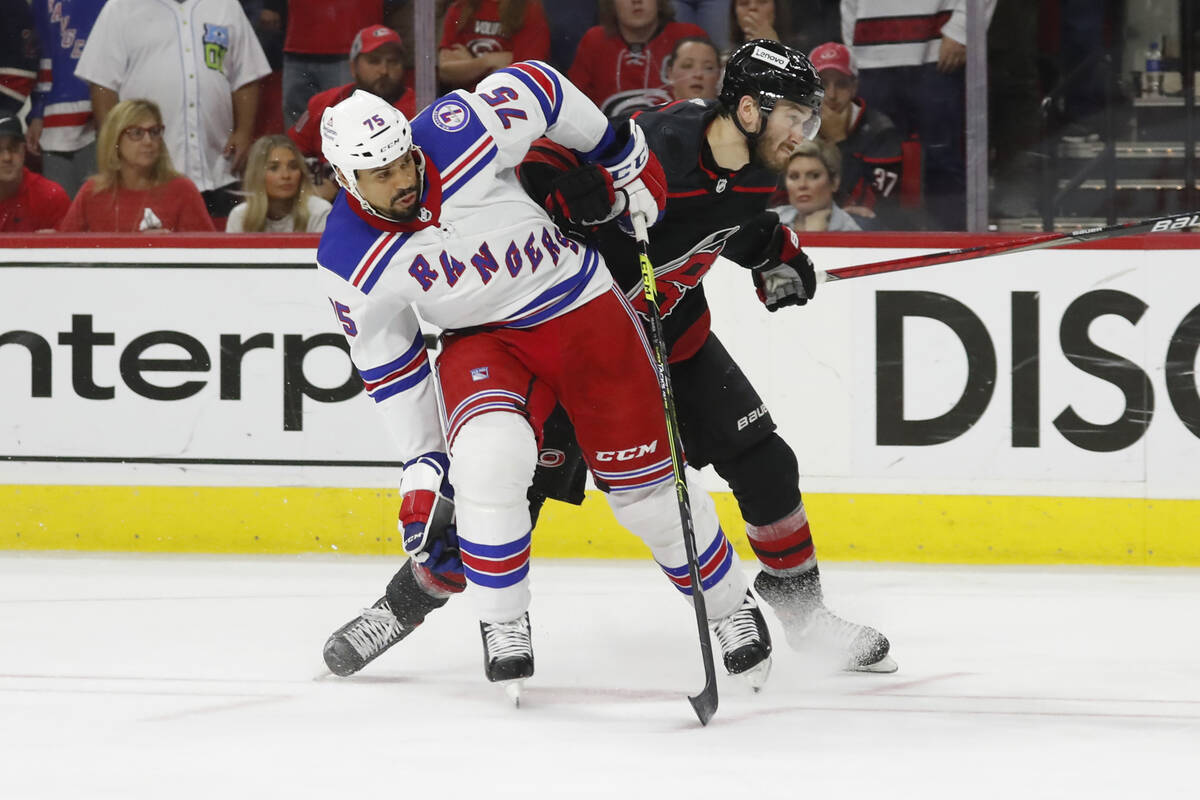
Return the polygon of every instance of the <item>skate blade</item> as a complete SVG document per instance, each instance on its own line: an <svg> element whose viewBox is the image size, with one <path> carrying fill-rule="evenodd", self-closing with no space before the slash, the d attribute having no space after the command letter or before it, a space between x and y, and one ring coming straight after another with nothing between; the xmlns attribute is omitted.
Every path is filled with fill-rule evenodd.
<svg viewBox="0 0 1200 800"><path fill-rule="evenodd" d="M890 655L886 655L881 659L871 664L865 665L850 665L845 668L845 671L887 674L893 673L898 670L898 664Z"/></svg>
<svg viewBox="0 0 1200 800"><path fill-rule="evenodd" d="M501 682L507 697L512 703L515 708L519 709L524 679L516 679L514 680Z"/></svg>
<svg viewBox="0 0 1200 800"><path fill-rule="evenodd" d="M758 664L743 672L735 676L744 682L756 693L760 692L762 688L766 683L769 676L772 664L772 658L769 656Z"/></svg>

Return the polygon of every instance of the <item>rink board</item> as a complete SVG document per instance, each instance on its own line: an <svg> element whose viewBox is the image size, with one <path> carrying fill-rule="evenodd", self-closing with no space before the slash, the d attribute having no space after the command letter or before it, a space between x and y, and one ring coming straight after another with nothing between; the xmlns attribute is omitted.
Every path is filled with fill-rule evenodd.
<svg viewBox="0 0 1200 800"><path fill-rule="evenodd" d="M765 314L741 270L721 262L705 280L715 330L754 383L797 457L818 552L825 558L973 563L1200 564L1200 392L1196 380L1200 332L1200 270L1196 269L1197 236L1168 234L1063 250L1022 254L830 284L808 308ZM52 549L287 553L302 552L399 553L394 534L396 456L370 400L355 378L328 303L315 289L311 237L178 237L153 248L137 237L109 237L101 249L69 236L9 238L0 250L0 409L0 549ZM644 553L640 543L617 527L601 497L591 496L582 508L548 504L534 541L536 555L633 558ZM874 236L810 236L809 248L818 264L830 268L980 243L980 236ZM706 469L727 532L744 547L736 506L721 480Z"/></svg>
<svg viewBox="0 0 1200 800"><path fill-rule="evenodd" d="M1092 498L931 495L870 495L810 494L805 499L819 557L836 560L978 564L1070 564L1200 566L1200 501ZM313 552L403 556L395 525L398 493L386 490L327 488L284 488L69 486L0 486L0 506L8 510L0 527L0 549L272 554ZM554 558L639 558L648 555L645 546L617 524L599 492L591 491L581 507L552 502L546 504L534 538L533 555ZM714 493L722 524L742 557L753 560L733 496L726 491Z"/></svg>

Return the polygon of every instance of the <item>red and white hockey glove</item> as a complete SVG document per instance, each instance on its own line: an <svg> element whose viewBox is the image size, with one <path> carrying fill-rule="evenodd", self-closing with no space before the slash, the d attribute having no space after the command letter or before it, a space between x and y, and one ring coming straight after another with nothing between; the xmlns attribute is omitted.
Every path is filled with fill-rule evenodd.
<svg viewBox="0 0 1200 800"><path fill-rule="evenodd" d="M404 550L416 562L436 573L462 570L454 517L453 490L448 481L449 461L444 453L434 452L422 455L406 464L401 482L402 503L399 515L399 526Z"/></svg>
<svg viewBox="0 0 1200 800"><path fill-rule="evenodd" d="M778 222L775 212L763 212L742 225L729 239L722 251L722 255L751 270L758 296L770 312L789 305L803 305L816 294L816 279L814 265L800 247L799 237L793 229Z"/></svg>
<svg viewBox="0 0 1200 800"><path fill-rule="evenodd" d="M653 225L660 220L665 208L667 196L667 180L659 160L649 148L644 134L635 121L630 120L627 124L616 131L616 140L608 152L600 158L598 163L611 175L614 191L625 196L625 207L619 211L621 215L618 223L625 232L632 235L633 231L630 215L637 213L644 215L648 225Z"/></svg>

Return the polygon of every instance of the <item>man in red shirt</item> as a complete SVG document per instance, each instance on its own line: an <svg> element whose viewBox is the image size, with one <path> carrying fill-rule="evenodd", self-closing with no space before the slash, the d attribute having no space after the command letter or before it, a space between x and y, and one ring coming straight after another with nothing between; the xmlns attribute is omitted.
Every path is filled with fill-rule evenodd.
<svg viewBox="0 0 1200 800"><path fill-rule="evenodd" d="M60 185L25 168L25 141L21 123L16 116L0 117L0 232L13 233L53 229L66 212L71 199Z"/></svg>
<svg viewBox="0 0 1200 800"><path fill-rule="evenodd" d="M673 100L667 72L666 61L678 40L687 37L708 38L704 30L694 24L675 22L670 7L655 0L599 0L597 13L600 24L588 30L580 41L575 60L567 75L608 117L615 117L634 108L664 103Z"/></svg>
<svg viewBox="0 0 1200 800"><path fill-rule="evenodd" d="M492 72L515 62L530 60L548 60L550 53L550 32L543 8L537 0L457 0L447 9L438 55L438 80L445 87L473 90L478 81Z"/></svg>
<svg viewBox="0 0 1200 800"><path fill-rule="evenodd" d="M382 25L371 25L359 31L353 41L350 52L350 69L354 82L321 92L311 98L305 111L287 133L310 162L315 190L318 195L331 202L338 190L322 154L320 123L324 110L346 99L357 89L363 89L387 101L409 118L415 116L415 93L405 80L403 40L395 31Z"/></svg>

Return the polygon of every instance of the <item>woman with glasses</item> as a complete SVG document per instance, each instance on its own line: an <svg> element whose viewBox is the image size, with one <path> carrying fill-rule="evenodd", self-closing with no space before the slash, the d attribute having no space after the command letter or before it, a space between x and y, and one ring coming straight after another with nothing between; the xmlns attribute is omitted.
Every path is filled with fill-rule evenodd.
<svg viewBox="0 0 1200 800"><path fill-rule="evenodd" d="M296 145L288 136L276 134L262 137L250 148L244 182L245 201L232 210L226 224L225 232L322 232L332 205L316 195L303 157Z"/></svg>
<svg viewBox="0 0 1200 800"><path fill-rule="evenodd" d="M191 180L175 171L163 140L164 127L159 107L148 99L121 100L107 115L97 137L97 173L84 184L58 227L59 231L133 232L214 231L214 226L198 190Z"/></svg>

